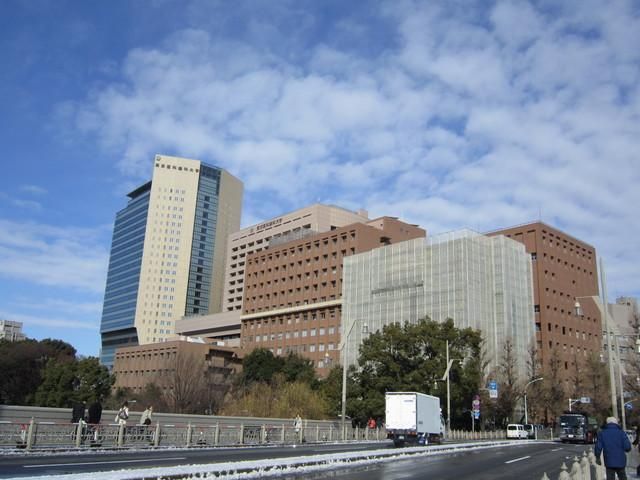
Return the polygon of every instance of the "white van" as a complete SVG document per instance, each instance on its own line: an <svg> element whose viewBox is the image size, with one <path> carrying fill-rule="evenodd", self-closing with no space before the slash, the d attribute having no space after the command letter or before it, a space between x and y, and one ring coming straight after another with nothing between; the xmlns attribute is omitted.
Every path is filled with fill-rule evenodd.
<svg viewBox="0 0 640 480"><path fill-rule="evenodd" d="M527 439L528 435L524 427L524 425L520 424L508 424L507 428L506 439Z"/></svg>

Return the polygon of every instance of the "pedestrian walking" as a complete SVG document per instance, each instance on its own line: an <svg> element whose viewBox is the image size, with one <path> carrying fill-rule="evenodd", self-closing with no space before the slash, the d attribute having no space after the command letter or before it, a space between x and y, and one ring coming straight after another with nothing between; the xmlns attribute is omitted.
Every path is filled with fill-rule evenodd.
<svg viewBox="0 0 640 480"><path fill-rule="evenodd" d="M101 420L102 409L102 405L98 397L88 408L88 423L94 425L99 424Z"/></svg>
<svg viewBox="0 0 640 480"><path fill-rule="evenodd" d="M141 416L139 424L142 425L150 425L152 422L152 418L153 408L150 404L143 412Z"/></svg>
<svg viewBox="0 0 640 480"><path fill-rule="evenodd" d="M71 423L77 423L81 421L85 421L85 414L86 406L85 402L80 402L82 403L75 403L72 408L72 416Z"/></svg>
<svg viewBox="0 0 640 480"><path fill-rule="evenodd" d="M114 421L120 425L126 426L127 422L127 420L129 417L129 412L128 403L126 400L122 405L117 414Z"/></svg>
<svg viewBox="0 0 640 480"><path fill-rule="evenodd" d="M636 447L640 453L640 425L636 425L635 428L635 437L633 442L632 445L636 446ZM636 474L639 478L640 476L640 466L639 464L636 468Z"/></svg>
<svg viewBox="0 0 640 480"><path fill-rule="evenodd" d="M296 441L302 441L302 419L300 415L301 414L297 414L294 420L294 429L296 436Z"/></svg>
<svg viewBox="0 0 640 480"><path fill-rule="evenodd" d="M152 441L152 436L150 430L151 428L153 408L151 405L148 405L142 414L140 419L139 426L140 424L141 433L147 441Z"/></svg>
<svg viewBox="0 0 640 480"><path fill-rule="evenodd" d="M604 454L604 462L606 469L606 480L623 480L627 480L625 469L627 461L626 455L631 449L631 444L627 435L621 428L616 417L608 417L605 425L598 434L597 440L594 451L596 458L596 463L601 466L601 454Z"/></svg>

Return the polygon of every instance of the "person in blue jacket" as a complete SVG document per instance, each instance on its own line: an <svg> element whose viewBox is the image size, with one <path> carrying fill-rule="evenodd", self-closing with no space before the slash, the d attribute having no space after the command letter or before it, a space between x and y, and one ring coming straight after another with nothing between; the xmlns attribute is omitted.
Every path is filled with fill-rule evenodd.
<svg viewBox="0 0 640 480"><path fill-rule="evenodd" d="M600 455L604 452L604 462L606 469L606 480L616 480L616 474L619 480L627 480L625 469L627 461L626 455L631 449L631 444L627 435L619 426L617 418L613 417L608 417L605 425L598 434L597 441L595 447L596 464L601 465Z"/></svg>

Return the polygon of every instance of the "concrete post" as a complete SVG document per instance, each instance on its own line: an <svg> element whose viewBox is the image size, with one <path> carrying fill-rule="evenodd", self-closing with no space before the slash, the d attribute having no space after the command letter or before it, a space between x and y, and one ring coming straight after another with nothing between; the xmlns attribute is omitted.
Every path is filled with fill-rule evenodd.
<svg viewBox="0 0 640 480"><path fill-rule="evenodd" d="M570 478L568 471L567 473L567 467L565 463L563 463L561 467L561 471L558 477L558 480L571 480L571 476Z"/></svg>
<svg viewBox="0 0 640 480"><path fill-rule="evenodd" d="M219 436L220 428L219 423L216 423L214 434L214 445L218 445L219 443Z"/></svg>
<svg viewBox="0 0 640 480"><path fill-rule="evenodd" d="M30 421L27 433L26 446L26 450L31 450L32 447L34 442L34 432L35 422L33 416Z"/></svg>
<svg viewBox="0 0 640 480"><path fill-rule="evenodd" d="M81 418L78 422L76 429L76 432L75 447L78 448L80 447L82 440L83 422Z"/></svg>
<svg viewBox="0 0 640 480"><path fill-rule="evenodd" d="M583 480L582 469L576 456L574 456L573 462L571 467L570 476L571 480Z"/></svg>
<svg viewBox="0 0 640 480"><path fill-rule="evenodd" d="M186 436L186 447L190 447L191 446L192 430L192 424L189 422L188 424Z"/></svg>
<svg viewBox="0 0 640 480"><path fill-rule="evenodd" d="M154 446L157 447L159 446L160 442L161 431L160 422L157 422L156 427L154 439Z"/></svg>
<svg viewBox="0 0 640 480"><path fill-rule="evenodd" d="M124 424L119 424L117 443L117 447L122 447L124 443L125 428L126 428Z"/></svg>
<svg viewBox="0 0 640 480"><path fill-rule="evenodd" d="M583 479L586 480L591 480L591 470L588 457L587 456L586 452L583 452L582 458L580 460L580 464L582 471Z"/></svg>

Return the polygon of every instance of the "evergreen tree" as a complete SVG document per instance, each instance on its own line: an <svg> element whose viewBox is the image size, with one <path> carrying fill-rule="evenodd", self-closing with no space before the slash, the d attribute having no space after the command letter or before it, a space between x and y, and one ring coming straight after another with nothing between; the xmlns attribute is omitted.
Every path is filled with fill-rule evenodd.
<svg viewBox="0 0 640 480"><path fill-rule="evenodd" d="M415 323L391 324L366 338L360 347L358 360L359 369L350 369L347 408L347 415L362 421L369 417L384 417L385 391L413 391L440 396L443 407L446 400L446 388L438 383L446 371L446 342L449 341L449 357L454 360L450 370L452 425L466 424L468 416L464 412L469 410L473 396L479 391L482 374L481 350L482 340L479 332L472 329L457 329L451 319L438 323L426 318Z"/></svg>

